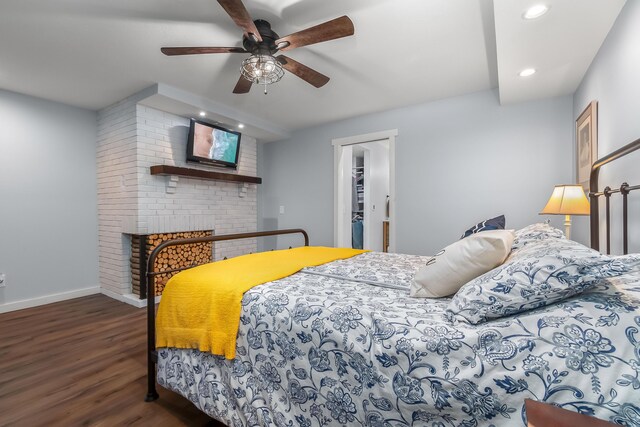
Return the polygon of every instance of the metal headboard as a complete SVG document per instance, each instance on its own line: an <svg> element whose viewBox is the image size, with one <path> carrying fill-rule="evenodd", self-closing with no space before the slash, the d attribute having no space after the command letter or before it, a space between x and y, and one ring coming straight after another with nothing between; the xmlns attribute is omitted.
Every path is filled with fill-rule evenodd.
<svg viewBox="0 0 640 427"><path fill-rule="evenodd" d="M612 195L618 193L622 194L623 224L623 253L628 254L628 205L627 198L630 192L636 190L640 189L640 185L630 185L626 182L622 183L619 188L613 189L608 186L601 191L598 188L598 180L600 168L609 163L640 149L640 139L637 140L621 148L598 160L592 165L590 176L590 191L589 195L591 203L590 208L590 227L591 247L599 251L600 249L600 224L599 197L605 197L606 247L606 253L609 254L611 249L610 212L610 200Z"/></svg>

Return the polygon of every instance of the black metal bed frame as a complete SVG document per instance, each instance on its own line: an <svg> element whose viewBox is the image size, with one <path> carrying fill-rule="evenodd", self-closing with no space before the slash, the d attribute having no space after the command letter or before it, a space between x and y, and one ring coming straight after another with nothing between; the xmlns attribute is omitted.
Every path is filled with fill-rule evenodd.
<svg viewBox="0 0 640 427"><path fill-rule="evenodd" d="M158 254L168 247L199 243L215 242L291 234L302 234L304 238L304 246L309 246L309 237L305 230L301 229L286 229L280 230L232 234L224 235L215 235L204 237L181 239L166 241L157 246L151 253L148 259L146 272L147 278L147 370L148 390L144 401L150 402L157 400L159 396L156 387L156 367L158 356L155 346L156 333L155 328L156 307L155 300L155 275L180 271L197 266L197 264L186 267L168 270L155 271L155 261Z"/></svg>
<svg viewBox="0 0 640 427"><path fill-rule="evenodd" d="M600 249L600 223L599 198L605 196L606 253L610 254L611 250L611 230L610 223L611 219L610 206L610 199L613 194L620 193L622 196L622 202L623 216L622 218L623 250L624 255L628 253L628 203L627 199L630 192L636 190L640 189L640 185L630 185L626 182L622 183L619 188L613 189L608 186L599 192L598 186L599 170L605 165L623 157L639 149L640 149L640 138L625 146L596 161L591 168L590 179L590 233L591 247L599 251Z"/></svg>
<svg viewBox="0 0 640 427"><path fill-rule="evenodd" d="M196 266L155 272L155 260L158 254L167 247L198 243L224 241L242 239L300 233L304 236L305 246L309 245L308 233L301 229L286 229L282 230L222 235L216 235L205 237L173 240L162 243L152 251L147 262L147 336L148 370L147 374L148 384L148 390L145 401L150 402L159 398L156 387L156 376L157 352L155 346L155 317L156 313L155 296L155 275L179 271ZM600 231L599 198L604 196L606 209L606 234L607 254L610 254L610 199L613 194L620 193L623 198L623 253L628 254L628 211L627 196L632 191L640 189L640 185L631 186L625 182L617 189L613 189L607 186L603 191L598 191L598 178L601 167L640 149L640 138L600 159L593 164L590 175L590 221L591 247L600 251Z"/></svg>

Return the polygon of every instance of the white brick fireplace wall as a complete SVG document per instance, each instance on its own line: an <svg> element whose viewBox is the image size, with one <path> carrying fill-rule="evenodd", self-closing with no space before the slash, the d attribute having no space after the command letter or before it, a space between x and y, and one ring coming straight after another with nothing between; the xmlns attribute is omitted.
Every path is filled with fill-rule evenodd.
<svg viewBox="0 0 640 427"><path fill-rule="evenodd" d="M189 123L188 119L139 104L134 96L98 112L98 208L100 283L104 293L124 301L131 292L129 265L130 247L129 235L202 230L214 230L215 234L222 234L255 231L257 227L257 185L179 177L150 175L149 167L153 165L171 165L210 170L233 171L186 163L186 146ZM237 174L256 176L256 140L243 134ZM216 243L214 251L216 259L256 251L256 241L250 240Z"/></svg>

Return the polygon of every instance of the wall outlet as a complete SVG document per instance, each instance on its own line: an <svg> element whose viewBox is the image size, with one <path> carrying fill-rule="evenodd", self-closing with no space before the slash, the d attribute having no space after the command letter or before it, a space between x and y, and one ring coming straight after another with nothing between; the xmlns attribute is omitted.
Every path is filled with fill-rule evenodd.
<svg viewBox="0 0 640 427"><path fill-rule="evenodd" d="M0 273L0 288L4 288L6 285L6 274L4 273Z"/></svg>
<svg viewBox="0 0 640 427"><path fill-rule="evenodd" d="M279 212L280 214L284 214L285 212L285 208L284 206L280 206L279 208Z"/></svg>

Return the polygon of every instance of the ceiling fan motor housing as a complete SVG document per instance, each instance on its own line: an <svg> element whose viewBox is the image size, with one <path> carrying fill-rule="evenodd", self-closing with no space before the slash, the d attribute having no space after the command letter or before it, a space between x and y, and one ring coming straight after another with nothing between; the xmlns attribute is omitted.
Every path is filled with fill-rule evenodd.
<svg viewBox="0 0 640 427"><path fill-rule="evenodd" d="M275 41L280 38L278 34L273 31L269 22L265 20L257 19L254 23L263 41L261 42L257 42L251 37L243 36L243 45L244 49L253 54L274 55L278 50Z"/></svg>

